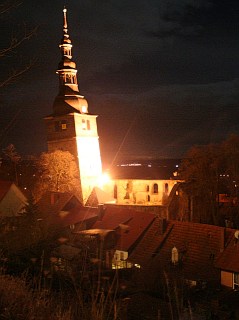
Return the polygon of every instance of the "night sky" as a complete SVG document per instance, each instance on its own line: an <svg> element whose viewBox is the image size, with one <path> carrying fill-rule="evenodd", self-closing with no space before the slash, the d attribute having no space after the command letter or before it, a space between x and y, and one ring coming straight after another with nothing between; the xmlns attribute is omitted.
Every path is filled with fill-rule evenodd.
<svg viewBox="0 0 239 320"><path fill-rule="evenodd" d="M224 139L231 133L239 134L239 1L180 0L130 0L126 1L100 0L51 0L47 1L25 0L19 7L7 14L1 14L1 47L6 46L11 37L20 32L23 24L30 28L38 26L37 34L9 56L0 59L1 79L12 69L20 67L30 60L35 60L34 66L18 81L0 91L0 149L12 142L21 154L35 154L46 150L46 137L43 117L52 113L52 104L58 92L58 78L55 72L61 58L58 46L62 36L62 9L65 4L68 10L68 31L73 44L73 59L77 64L80 93L88 100L90 113L98 114L98 127L102 155L105 162L110 162L114 159L152 157L164 158L181 157L192 145L218 142Z"/></svg>

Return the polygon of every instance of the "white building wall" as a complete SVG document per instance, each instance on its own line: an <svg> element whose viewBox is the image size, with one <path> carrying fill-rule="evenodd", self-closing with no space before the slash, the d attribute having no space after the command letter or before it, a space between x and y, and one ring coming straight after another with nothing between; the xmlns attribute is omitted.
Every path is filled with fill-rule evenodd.
<svg viewBox="0 0 239 320"><path fill-rule="evenodd" d="M108 192L111 196L116 199L116 204L127 204L150 205L162 205L166 204L169 195L171 191L174 186L178 181L174 180L143 180L137 179L133 180L123 179L117 180L111 180L108 184L104 186L104 191Z"/></svg>

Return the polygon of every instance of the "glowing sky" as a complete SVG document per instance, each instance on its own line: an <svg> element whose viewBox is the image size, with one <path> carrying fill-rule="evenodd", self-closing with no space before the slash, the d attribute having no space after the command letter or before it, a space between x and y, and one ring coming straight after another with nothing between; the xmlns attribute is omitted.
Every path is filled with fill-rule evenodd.
<svg viewBox="0 0 239 320"><path fill-rule="evenodd" d="M12 142L20 152L29 154L43 151L47 148L44 124L42 118L52 112L52 103L58 92L58 80L55 71L60 60L60 52L58 47L62 34L62 10L65 3L68 9L69 33L73 43L73 58L77 64L80 93L86 97L89 103L89 111L99 115L98 124L103 158L110 160L116 155L127 157L181 157L187 149L194 144L203 144L223 140L230 132L239 133L239 1L179 0L139 0L117 1L109 0L63 1L55 0L45 1L27 0L9 15L1 15L2 47L16 30L20 28L19 23L24 22L28 26L40 26L36 36L23 44L16 57L1 58L0 63L2 69L1 78L10 69L28 59L37 59L35 65L22 79L1 92L0 109L1 148Z"/></svg>

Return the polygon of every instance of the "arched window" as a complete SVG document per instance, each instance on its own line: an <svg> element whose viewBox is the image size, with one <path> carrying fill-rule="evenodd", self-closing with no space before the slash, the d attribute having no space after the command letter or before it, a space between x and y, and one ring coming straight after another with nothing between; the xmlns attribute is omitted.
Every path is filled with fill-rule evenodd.
<svg viewBox="0 0 239 320"><path fill-rule="evenodd" d="M127 190L124 198L125 199L130 199L130 195L128 191Z"/></svg>
<svg viewBox="0 0 239 320"><path fill-rule="evenodd" d="M158 185L159 184L155 183L153 185L153 192L154 194L158 194Z"/></svg>
<svg viewBox="0 0 239 320"><path fill-rule="evenodd" d="M146 192L149 192L149 185L146 185Z"/></svg>
<svg viewBox="0 0 239 320"><path fill-rule="evenodd" d="M71 83L71 76L68 74L66 74L66 83Z"/></svg>
<svg viewBox="0 0 239 320"><path fill-rule="evenodd" d="M117 185L114 185L114 199L117 199L117 194L118 196L117 192L118 194L117 189Z"/></svg>
<svg viewBox="0 0 239 320"><path fill-rule="evenodd" d="M147 195L147 201L150 202L150 195Z"/></svg>
<svg viewBox="0 0 239 320"><path fill-rule="evenodd" d="M166 194L168 194L169 188L168 187L168 183L165 183L164 188L165 195Z"/></svg>

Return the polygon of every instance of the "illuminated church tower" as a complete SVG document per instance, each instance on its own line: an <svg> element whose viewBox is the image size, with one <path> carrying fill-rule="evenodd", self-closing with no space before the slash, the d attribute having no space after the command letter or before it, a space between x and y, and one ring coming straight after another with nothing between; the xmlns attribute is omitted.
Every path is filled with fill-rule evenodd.
<svg viewBox="0 0 239 320"><path fill-rule="evenodd" d="M45 118L47 129L47 136L48 152L59 150L68 151L73 154L78 162L79 171L82 194L80 195L84 203L92 191L93 187L97 185L102 172L102 168L99 143L99 139L97 129L96 115L92 115L88 113L88 104L86 100L79 92L77 80L77 71L75 62L72 59L72 45L68 34L67 19L67 11L64 7L63 14L63 37L60 46L62 58L58 66L57 72L59 79L59 92L55 99L53 106L53 114Z"/></svg>

